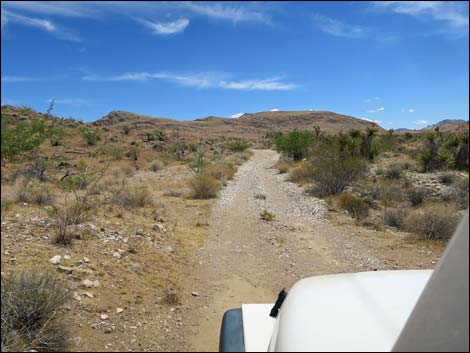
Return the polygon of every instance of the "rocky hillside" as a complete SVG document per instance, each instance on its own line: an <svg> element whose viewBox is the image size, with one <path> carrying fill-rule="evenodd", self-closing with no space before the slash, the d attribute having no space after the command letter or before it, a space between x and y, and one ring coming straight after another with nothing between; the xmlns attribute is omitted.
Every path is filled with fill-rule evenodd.
<svg viewBox="0 0 470 353"><path fill-rule="evenodd" d="M254 137L281 130L302 129L310 129L315 125L320 126L322 130L328 133L333 133L355 129L363 130L371 126L383 131L377 124L367 121L348 116L325 111L286 111L247 113L238 118L223 118L211 116L190 121L181 121L165 118L156 118L123 111L113 111L92 124L99 126L112 126L122 128L127 127L131 129L159 128L163 130L170 130L184 134L190 134L194 133L200 135L240 137Z"/></svg>

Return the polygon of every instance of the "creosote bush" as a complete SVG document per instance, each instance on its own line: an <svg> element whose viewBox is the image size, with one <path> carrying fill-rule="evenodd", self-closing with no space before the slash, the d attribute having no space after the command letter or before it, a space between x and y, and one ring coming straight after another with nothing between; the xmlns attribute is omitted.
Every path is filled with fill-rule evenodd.
<svg viewBox="0 0 470 353"><path fill-rule="evenodd" d="M202 173L203 174L197 174L188 182L192 192L191 196L195 199L208 199L217 197L217 192L220 190L221 186L220 182L215 178L213 176Z"/></svg>
<svg viewBox="0 0 470 353"><path fill-rule="evenodd" d="M413 206L417 206L423 203L425 200L427 196L427 192L422 188L410 188L406 193L408 199L412 205Z"/></svg>
<svg viewBox="0 0 470 353"><path fill-rule="evenodd" d="M13 351L61 352L66 351L68 338L61 308L69 300L69 293L59 280L49 272L37 271L21 272L8 276L2 276L1 285L1 351Z"/></svg>
<svg viewBox="0 0 470 353"><path fill-rule="evenodd" d="M413 210L404 220L404 225L405 229L416 234L425 239L430 239L435 240L439 239L446 240L450 239L456 228L459 220L459 216L454 208L448 205L438 204L425 205L420 209Z"/></svg>
<svg viewBox="0 0 470 353"><path fill-rule="evenodd" d="M153 172L156 172L163 169L165 166L165 165L162 161L158 160L154 160L148 164L148 169Z"/></svg>
<svg viewBox="0 0 470 353"><path fill-rule="evenodd" d="M407 214L407 210L402 209L398 208L389 208L384 211L384 222L386 225L398 228L402 228L404 220Z"/></svg>

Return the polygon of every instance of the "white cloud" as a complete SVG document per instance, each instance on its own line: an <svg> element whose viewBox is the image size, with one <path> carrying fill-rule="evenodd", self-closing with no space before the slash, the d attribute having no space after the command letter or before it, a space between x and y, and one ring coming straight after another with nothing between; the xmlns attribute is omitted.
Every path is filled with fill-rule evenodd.
<svg viewBox="0 0 470 353"><path fill-rule="evenodd" d="M271 19L269 15L258 10L253 9L245 4L236 6L232 4L227 5L226 3L214 3L208 2L204 3L200 2L182 2L178 4L183 8L196 14L218 19L222 19L237 22L257 22L270 23Z"/></svg>
<svg viewBox="0 0 470 353"><path fill-rule="evenodd" d="M36 81L37 79L32 77L22 76L2 76L1 79L2 82L16 83L17 82L25 82Z"/></svg>
<svg viewBox="0 0 470 353"><path fill-rule="evenodd" d="M408 110L409 113L414 113L415 111L415 109L411 108L409 109Z"/></svg>
<svg viewBox="0 0 470 353"><path fill-rule="evenodd" d="M418 120L414 122L416 125L425 125L429 124L429 122L425 120L421 119L423 120Z"/></svg>
<svg viewBox="0 0 470 353"><path fill-rule="evenodd" d="M370 103L374 101L377 101L381 99L380 97L375 97L371 98L368 98L364 99L365 104L366 103Z"/></svg>
<svg viewBox="0 0 470 353"><path fill-rule="evenodd" d="M92 81L146 81L154 79L158 79L172 81L185 86L201 88L209 88L213 87L226 89L239 90L263 90L267 91L284 90L292 90L298 86L294 84L281 81L280 78L257 79L237 81L238 80L228 80L224 78L224 74L207 73L187 74L180 74L161 72L152 73L144 72L128 73L115 76L108 76L90 75L82 77L83 80Z"/></svg>
<svg viewBox="0 0 470 353"><path fill-rule="evenodd" d="M228 89L245 90L264 90L268 91L279 90L291 90L297 87L297 85L291 83L287 83L281 82L279 78L270 78L266 79L259 79L240 81L220 81L218 84L219 87Z"/></svg>
<svg viewBox="0 0 470 353"><path fill-rule="evenodd" d="M350 25L335 19L318 14L314 14L312 17L314 21L315 26L322 31L331 35L336 36L350 38L359 38L363 36L366 32L365 28L360 26Z"/></svg>
<svg viewBox="0 0 470 353"><path fill-rule="evenodd" d="M36 28L43 30L50 33L54 35L58 38L64 40L70 41L77 42L81 41L80 38L66 29L58 26L50 20L41 19L22 15L14 13L7 11L2 8L2 30L9 23L15 23L19 25Z"/></svg>
<svg viewBox="0 0 470 353"><path fill-rule="evenodd" d="M368 112L366 113L377 113L385 110L385 108L383 107L378 107L378 108L366 111Z"/></svg>
<svg viewBox="0 0 470 353"><path fill-rule="evenodd" d="M376 1L374 4L376 8L383 9L388 9L396 13L408 15L421 19L432 19L438 21L442 21L446 23L451 27L455 29L467 29L469 24L468 11L468 6L467 2L453 1Z"/></svg>
<svg viewBox="0 0 470 353"><path fill-rule="evenodd" d="M374 120L363 117L363 118L360 119L370 122L376 123L378 124L383 122L380 120Z"/></svg>
<svg viewBox="0 0 470 353"><path fill-rule="evenodd" d="M243 113L236 113L238 114L234 114L229 117L230 118L238 118L242 116L243 115L245 114Z"/></svg>
<svg viewBox="0 0 470 353"><path fill-rule="evenodd" d="M149 28L155 33L161 35L168 35L183 32L188 25L190 21L186 18L182 18L171 22L152 22L147 20L141 19L138 20Z"/></svg>
<svg viewBox="0 0 470 353"><path fill-rule="evenodd" d="M276 108L275 108L274 108L269 111L274 112L276 112L280 110Z"/></svg>
<svg viewBox="0 0 470 353"><path fill-rule="evenodd" d="M90 105L92 102L90 100L81 98L67 98L63 99L54 99L54 103L57 105L64 105L81 106ZM50 99L46 101L49 103L53 100L52 99Z"/></svg>

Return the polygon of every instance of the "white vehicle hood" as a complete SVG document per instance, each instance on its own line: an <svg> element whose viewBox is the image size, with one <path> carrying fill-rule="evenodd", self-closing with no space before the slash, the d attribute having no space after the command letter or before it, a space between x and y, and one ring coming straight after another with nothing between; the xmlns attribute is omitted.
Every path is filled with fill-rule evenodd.
<svg viewBox="0 0 470 353"><path fill-rule="evenodd" d="M269 351L283 352L289 351L391 351L398 337L427 282L432 272L431 270L417 270L415 271L388 271L333 275L313 277L299 281L291 288L276 320L269 318L269 305L242 305L244 327L245 351ZM272 332L270 338L268 332Z"/></svg>

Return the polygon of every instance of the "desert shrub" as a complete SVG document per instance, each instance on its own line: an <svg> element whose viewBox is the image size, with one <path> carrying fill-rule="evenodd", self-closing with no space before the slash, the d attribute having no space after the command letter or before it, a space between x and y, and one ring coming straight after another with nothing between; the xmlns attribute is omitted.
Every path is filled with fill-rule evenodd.
<svg viewBox="0 0 470 353"><path fill-rule="evenodd" d="M60 281L49 272L36 271L32 272L21 272L8 276L2 276L1 285L1 351L11 351L64 352L67 348L67 336L66 327L61 309L69 298L69 294Z"/></svg>
<svg viewBox="0 0 470 353"><path fill-rule="evenodd" d="M135 170L132 166L128 165L124 165L120 167L116 167L111 170L111 174L114 178L118 179L122 179L124 177L130 178L131 177L135 174Z"/></svg>
<svg viewBox="0 0 470 353"><path fill-rule="evenodd" d="M469 180L467 176L463 178L458 178L454 183L448 195L448 202L452 202L460 209L467 209L469 206Z"/></svg>
<svg viewBox="0 0 470 353"><path fill-rule="evenodd" d="M192 193L192 198L199 199L208 199L217 197L217 192L220 190L221 186L220 182L212 176L205 174L197 174L189 181L189 185L191 189Z"/></svg>
<svg viewBox="0 0 470 353"><path fill-rule="evenodd" d="M266 195L262 194L257 194L256 196L255 194L255 199L264 200L266 200Z"/></svg>
<svg viewBox="0 0 470 353"><path fill-rule="evenodd" d="M64 222L58 222L55 227L55 231L54 236L52 242L57 245L66 246L70 246L73 244L73 240L74 236L70 231L69 229L69 225Z"/></svg>
<svg viewBox="0 0 470 353"><path fill-rule="evenodd" d="M95 131L87 127L83 127L82 129L81 127L80 133L82 138L87 145L91 146L97 144L95 143L101 140L101 139L99 134Z"/></svg>
<svg viewBox="0 0 470 353"><path fill-rule="evenodd" d="M357 196L345 193L338 196L337 201L338 199L338 204L341 209L345 210L353 217L360 220L368 216L369 207L365 201L361 198Z"/></svg>
<svg viewBox="0 0 470 353"><path fill-rule="evenodd" d="M440 174L438 177L439 182L446 185L450 185L454 183L455 179L455 175L451 173L442 173L444 174Z"/></svg>
<svg viewBox="0 0 470 353"><path fill-rule="evenodd" d="M260 214L260 219L264 221L273 221L275 217L276 216L272 213L266 210L263 210Z"/></svg>
<svg viewBox="0 0 470 353"><path fill-rule="evenodd" d="M212 163L214 164L210 164L205 170L204 173L213 177L223 182L225 182L232 179L236 172L236 169L232 166L227 164L219 163Z"/></svg>
<svg viewBox="0 0 470 353"><path fill-rule="evenodd" d="M128 186L123 182L120 188L112 190L112 199L113 203L121 207L128 209L132 209L144 207L152 204L152 199L149 191L147 187L142 186L138 187L137 186L131 187Z"/></svg>
<svg viewBox="0 0 470 353"><path fill-rule="evenodd" d="M384 222L386 225L398 228L402 228L404 220L407 214L407 211L403 209L397 208L389 208L384 211Z"/></svg>
<svg viewBox="0 0 470 353"><path fill-rule="evenodd" d="M48 135L48 126L43 121L36 119L17 121L11 120L9 116L2 114L1 119L1 158L2 162L7 159L12 160L24 155L29 152L33 151L43 143Z"/></svg>
<svg viewBox="0 0 470 353"><path fill-rule="evenodd" d="M420 209L413 210L404 220L404 227L409 231L418 234L421 238L437 240L438 239L448 240L452 236L459 221L459 217L455 209L449 205L437 204L425 205Z"/></svg>
<svg viewBox="0 0 470 353"><path fill-rule="evenodd" d="M82 190L86 189L89 184L89 174L86 172L82 172L82 173L71 175L62 180L61 179L60 186L64 189L69 191L72 190Z"/></svg>
<svg viewBox="0 0 470 353"><path fill-rule="evenodd" d="M427 197L427 193L425 189L421 188L410 188L410 189L406 191L407 198L413 206L417 206L423 203Z"/></svg>
<svg viewBox="0 0 470 353"><path fill-rule="evenodd" d="M153 172L156 172L164 168L165 164L162 161L158 160L154 160L148 164L148 169Z"/></svg>
<svg viewBox="0 0 470 353"><path fill-rule="evenodd" d="M17 203L28 203L35 204L43 206L52 204L54 200L54 195L50 189L46 185L35 182L33 180L25 178L20 178L15 182L13 194L14 194L14 201Z"/></svg>
<svg viewBox="0 0 470 353"><path fill-rule="evenodd" d="M243 140L238 140L234 141L231 141L226 143L226 147L230 150L236 152L242 152L244 151L250 146L249 143L248 143Z"/></svg>
<svg viewBox="0 0 470 353"><path fill-rule="evenodd" d="M402 172L403 168L402 165L398 164L392 164L387 168L385 172L385 176L387 179L394 180L400 179L401 175L402 177Z"/></svg>
<svg viewBox="0 0 470 353"><path fill-rule="evenodd" d="M279 170L279 173L282 174L287 173L289 170L291 165L286 161L284 159L280 159L275 163L274 167Z"/></svg>
<svg viewBox="0 0 470 353"><path fill-rule="evenodd" d="M296 183L308 181L313 179L315 170L310 162L304 161L306 162L301 162L300 164L293 168L289 171L289 180Z"/></svg>
<svg viewBox="0 0 470 353"><path fill-rule="evenodd" d="M117 147L108 145L104 145L97 148L97 152L100 153L107 155L110 155L114 160L118 160L122 159L125 155L126 151L126 149L122 147Z"/></svg>
<svg viewBox="0 0 470 353"><path fill-rule="evenodd" d="M286 134L280 133L273 134L273 138L276 145L277 151L284 152L290 157L297 161L304 158L310 146L312 139L312 133L295 129Z"/></svg>
<svg viewBox="0 0 470 353"><path fill-rule="evenodd" d="M323 147L319 148L318 153L314 153L313 162L314 169L312 176L316 185L312 191L313 194L321 197L329 195L334 195L342 192L347 185L363 172L364 167L363 163L359 158L353 157L345 157L335 145L323 145Z"/></svg>
<svg viewBox="0 0 470 353"><path fill-rule="evenodd" d="M387 204L394 202L398 202L403 201L404 197L403 190L400 186L393 184L383 184L382 186L381 184L381 189L380 198L386 206Z"/></svg>

